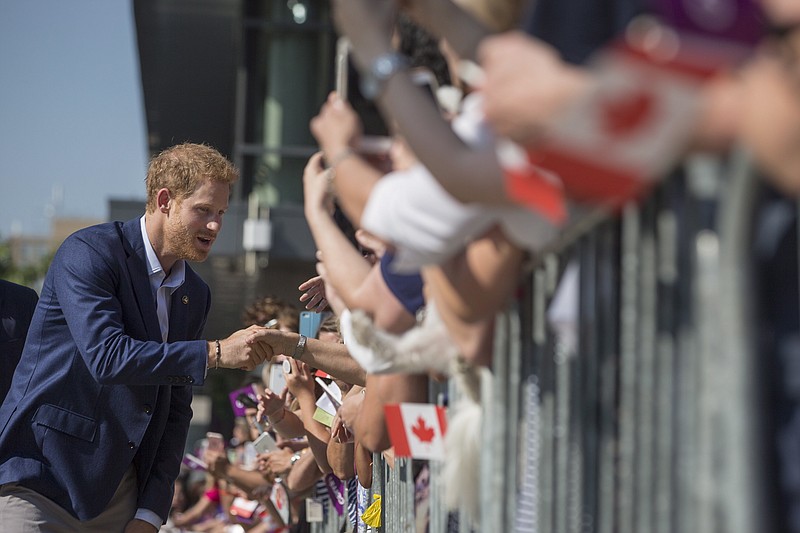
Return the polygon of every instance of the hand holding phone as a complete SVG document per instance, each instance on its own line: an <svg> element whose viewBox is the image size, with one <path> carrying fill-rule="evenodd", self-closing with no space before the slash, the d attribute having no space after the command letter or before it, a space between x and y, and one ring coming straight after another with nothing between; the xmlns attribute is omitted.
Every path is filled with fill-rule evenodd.
<svg viewBox="0 0 800 533"><path fill-rule="evenodd" d="M375 103L364 97L360 91L360 76L357 69L353 67L350 57L350 48L349 41L342 36L337 42L337 49L335 63L336 92L339 97L350 104L358 116L362 125L363 135L356 149L363 154L386 154L391 144L388 128L381 113Z"/></svg>

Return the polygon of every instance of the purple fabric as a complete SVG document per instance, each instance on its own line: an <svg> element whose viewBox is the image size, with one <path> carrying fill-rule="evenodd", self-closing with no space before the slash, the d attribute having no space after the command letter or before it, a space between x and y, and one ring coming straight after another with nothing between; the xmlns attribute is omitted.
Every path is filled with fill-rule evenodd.
<svg viewBox="0 0 800 533"><path fill-rule="evenodd" d="M754 0L721 0L714 2L699 2L695 0L652 0L653 8L663 19L665 23L682 32L699 35L717 40L728 41L746 45L754 45L763 36L764 26L764 19L760 8Z"/></svg>
<svg viewBox="0 0 800 533"><path fill-rule="evenodd" d="M344 494L344 484L338 477L331 473L329 473L324 478L326 487L331 501L339 516L343 515L345 504L346 504Z"/></svg>
<svg viewBox="0 0 800 533"><path fill-rule="evenodd" d="M417 312L424 304L424 300L422 288L423 282L420 274L399 274L392 272L391 265L394 256L389 252L386 252L382 257L380 263L380 268L385 282L387 286L393 294L408 312L414 317Z"/></svg>
<svg viewBox="0 0 800 533"><path fill-rule="evenodd" d="M243 393L250 397L255 401L257 401L257 395L252 385L232 391L229 396L233 411L235 417L245 417L245 406L236 400L238 396Z"/></svg>

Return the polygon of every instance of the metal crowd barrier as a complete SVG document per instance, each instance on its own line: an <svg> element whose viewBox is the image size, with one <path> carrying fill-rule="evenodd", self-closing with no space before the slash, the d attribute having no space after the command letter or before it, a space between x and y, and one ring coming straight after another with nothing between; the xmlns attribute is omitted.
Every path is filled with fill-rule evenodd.
<svg viewBox="0 0 800 533"><path fill-rule="evenodd" d="M429 532L482 531L561 533L746 533L766 531L762 456L759 451L754 342L750 319L748 254L754 180L745 154L737 154L731 162L699 157L686 162L685 171L667 180L645 203L627 206L615 216L592 214L564 233L564 238L535 260L524 286L524 299L497 318L494 367L482 383L483 445L479 465L463 465L481 472L479 519L475 521L461 508L457 527L442 503L441 464L431 463ZM411 460L398 460L392 469L376 454L373 492L383 496L381 532L414 532L414 483ZM565 270L570 263L578 267L577 346L563 341L548 323L547 311ZM451 403L457 393L450 386Z"/></svg>

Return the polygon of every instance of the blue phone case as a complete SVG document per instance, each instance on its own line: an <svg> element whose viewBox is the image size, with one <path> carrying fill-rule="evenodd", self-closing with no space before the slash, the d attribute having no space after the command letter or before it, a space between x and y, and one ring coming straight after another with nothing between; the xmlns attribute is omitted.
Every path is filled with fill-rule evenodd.
<svg viewBox="0 0 800 533"><path fill-rule="evenodd" d="M300 314L299 333L309 338L316 338L323 319L323 313L308 311L302 311Z"/></svg>

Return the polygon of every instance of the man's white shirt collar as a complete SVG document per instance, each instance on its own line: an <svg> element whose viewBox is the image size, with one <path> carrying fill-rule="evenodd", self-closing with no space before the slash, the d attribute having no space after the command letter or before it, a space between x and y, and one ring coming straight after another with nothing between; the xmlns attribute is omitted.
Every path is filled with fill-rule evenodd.
<svg viewBox="0 0 800 533"><path fill-rule="evenodd" d="M145 216L143 215L140 220L140 225L145 249L148 272L149 277L160 273L158 286L163 286L171 288L171 292L181 286L185 279L185 260L179 260L174 264L171 272L169 278L164 279L164 271L148 237L145 225Z"/></svg>

